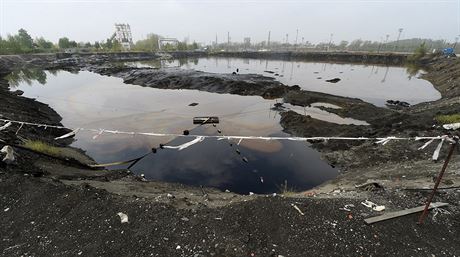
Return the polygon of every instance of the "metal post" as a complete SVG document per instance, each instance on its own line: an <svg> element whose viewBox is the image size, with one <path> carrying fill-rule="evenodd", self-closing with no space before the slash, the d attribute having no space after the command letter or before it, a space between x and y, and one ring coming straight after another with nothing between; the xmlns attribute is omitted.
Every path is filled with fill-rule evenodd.
<svg viewBox="0 0 460 257"><path fill-rule="evenodd" d="M433 199L439 185L442 179L444 173L451 158L455 148L457 146L458 142L458 138L454 138L455 142L456 143L453 143L450 149L447 157L444 163L440 173L438 176L435 184L433 190L427 200L426 203L423 213L420 215L419 219L418 224L423 224L424 220L426 217L428 213L428 209Z"/></svg>
<svg viewBox="0 0 460 257"><path fill-rule="evenodd" d="M399 32L398 35L394 48L394 52L396 52L397 47L398 47L401 34L403 30L403 28L399 28L398 31Z"/></svg>

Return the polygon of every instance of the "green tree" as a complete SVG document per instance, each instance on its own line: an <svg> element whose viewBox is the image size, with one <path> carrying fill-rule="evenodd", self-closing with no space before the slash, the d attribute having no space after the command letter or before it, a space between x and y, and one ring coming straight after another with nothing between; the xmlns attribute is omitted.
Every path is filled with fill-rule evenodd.
<svg viewBox="0 0 460 257"><path fill-rule="evenodd" d="M159 49L158 42L158 41L161 37L161 36L151 33L153 34L148 34L146 39L140 40L135 43L133 47L133 50L142 51L156 51Z"/></svg>
<svg viewBox="0 0 460 257"><path fill-rule="evenodd" d="M38 50L43 52L46 51L52 50L54 46L52 42L46 40L42 37L38 38L34 41L34 44Z"/></svg>
<svg viewBox="0 0 460 257"><path fill-rule="evenodd" d="M27 31L21 28L18 32L17 38L21 51L27 53L25 52L29 52L33 51L33 40L31 36L27 33Z"/></svg>
<svg viewBox="0 0 460 257"><path fill-rule="evenodd" d="M63 49L70 48L70 42L68 38L66 37L62 37L64 38L60 38L58 41L58 44L59 48Z"/></svg>

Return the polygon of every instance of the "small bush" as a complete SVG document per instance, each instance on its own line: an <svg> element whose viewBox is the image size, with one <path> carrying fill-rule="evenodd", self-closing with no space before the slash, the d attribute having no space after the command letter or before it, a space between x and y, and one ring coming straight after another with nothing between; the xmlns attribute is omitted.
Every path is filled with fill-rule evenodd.
<svg viewBox="0 0 460 257"><path fill-rule="evenodd" d="M417 62L427 54L428 50L425 44L425 42L423 42L414 52L414 54L408 57L408 61L411 62Z"/></svg>
<svg viewBox="0 0 460 257"><path fill-rule="evenodd" d="M439 115L434 118L440 123L445 124L457 123L460 122L460 113L456 114L446 115Z"/></svg>
<svg viewBox="0 0 460 257"><path fill-rule="evenodd" d="M34 151L50 155L54 156L58 156L61 154L61 150L57 147L52 146L46 143L41 141L31 140L26 140L23 146Z"/></svg>

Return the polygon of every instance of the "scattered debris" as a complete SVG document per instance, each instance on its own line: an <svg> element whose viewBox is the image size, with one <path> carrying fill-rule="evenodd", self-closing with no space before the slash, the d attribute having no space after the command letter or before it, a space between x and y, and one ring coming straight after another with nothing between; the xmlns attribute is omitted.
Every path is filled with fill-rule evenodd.
<svg viewBox="0 0 460 257"><path fill-rule="evenodd" d="M278 102L273 105L275 106L271 108L271 110L278 111L284 111L286 108L282 105L285 103L280 102L282 103L278 103Z"/></svg>
<svg viewBox="0 0 460 257"><path fill-rule="evenodd" d="M410 107L410 104L407 102L396 100L387 100L386 103L386 105L396 107L403 107L405 108Z"/></svg>
<svg viewBox="0 0 460 257"><path fill-rule="evenodd" d="M193 120L193 124L210 124L219 123L219 118L214 116L209 116L211 117L194 117Z"/></svg>
<svg viewBox="0 0 460 257"><path fill-rule="evenodd" d="M273 74L276 73L274 71L267 70L263 72Z"/></svg>
<svg viewBox="0 0 460 257"><path fill-rule="evenodd" d="M382 215L374 217L368 218L364 220L366 224L372 224L378 222L403 216L414 213L423 211L425 207L425 205L417 207L403 210L394 212L386 213ZM436 202L438 203L434 203L430 204L429 209L443 207L448 205L448 203Z"/></svg>
<svg viewBox="0 0 460 257"><path fill-rule="evenodd" d="M291 204L291 206L295 209L303 216L306 215L299 209L301 208L298 208L295 204Z"/></svg>
<svg viewBox="0 0 460 257"><path fill-rule="evenodd" d="M199 104L197 103L193 102L195 103L191 103L187 106L197 106Z"/></svg>
<svg viewBox="0 0 460 257"><path fill-rule="evenodd" d="M355 188L358 188L362 190L369 191L381 190L385 188L377 182L367 182L362 184L356 185L355 184Z"/></svg>
<svg viewBox="0 0 460 257"><path fill-rule="evenodd" d="M449 130L455 130L460 129L460 121L459 123L455 123L447 124L443 125L443 128Z"/></svg>
<svg viewBox="0 0 460 257"><path fill-rule="evenodd" d="M352 210L349 208L353 208L356 206L352 204L347 204L342 208L338 208L341 210L347 211L349 212Z"/></svg>
<svg viewBox="0 0 460 257"><path fill-rule="evenodd" d="M4 211L5 212L9 211L11 209L9 208L5 208Z"/></svg>
<svg viewBox="0 0 460 257"><path fill-rule="evenodd" d="M432 218L435 222L436 220L436 216L439 214L444 214L451 215L451 212L450 212L446 210L441 208L435 207L433 210L433 216Z"/></svg>
<svg viewBox="0 0 460 257"><path fill-rule="evenodd" d="M15 160L15 154L14 150L11 146L7 145L5 145L0 151L0 153L4 153L5 155L5 157L1 160L4 162L8 164L10 164L14 162Z"/></svg>
<svg viewBox="0 0 460 257"><path fill-rule="evenodd" d="M121 219L121 223L128 223L128 216L125 214L121 212L118 212L117 214L120 218Z"/></svg>
<svg viewBox="0 0 460 257"><path fill-rule="evenodd" d="M342 79L338 78L335 78L331 79L325 81L331 83L336 83L340 81Z"/></svg>
<svg viewBox="0 0 460 257"><path fill-rule="evenodd" d="M372 210L376 211L380 211L378 212L385 210L385 206L381 205L378 205L368 200L363 201L365 202L361 202L361 204L369 208L372 208Z"/></svg>

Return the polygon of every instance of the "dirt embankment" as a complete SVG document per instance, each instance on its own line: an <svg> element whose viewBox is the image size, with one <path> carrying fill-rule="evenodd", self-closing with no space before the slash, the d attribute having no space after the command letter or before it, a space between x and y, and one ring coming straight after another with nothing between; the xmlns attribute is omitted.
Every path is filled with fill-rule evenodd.
<svg viewBox="0 0 460 257"><path fill-rule="evenodd" d="M403 65L405 62L408 56L407 54L391 53L380 53L358 52L311 52L289 51L280 52L274 51L267 51L265 52L217 52L210 54L213 56L228 57L245 58L268 59L282 60L299 61L313 61L324 62L347 63L375 64L390 65Z"/></svg>

